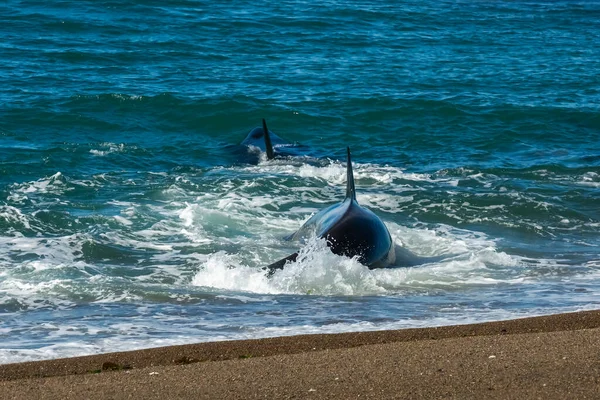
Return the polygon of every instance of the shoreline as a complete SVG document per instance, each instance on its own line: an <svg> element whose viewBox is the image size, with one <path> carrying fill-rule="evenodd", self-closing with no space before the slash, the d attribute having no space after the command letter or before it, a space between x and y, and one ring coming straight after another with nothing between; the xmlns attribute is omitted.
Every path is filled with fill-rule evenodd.
<svg viewBox="0 0 600 400"><path fill-rule="evenodd" d="M252 382L263 382L275 397L292 395L287 390L294 390L294 377L301 377L315 387L296 393L302 398L313 393L307 390L314 389L329 398L342 398L363 393L366 386L355 387L353 379L342 388L335 380L326 385L316 385L324 372L342 375L344 371L365 369L367 375L374 374L373 379L387 376L390 392L377 392L379 399L407 389L407 397L437 396L430 385L416 382L393 385L394 377L386 365L394 357L392 372L404 370L409 374L426 366L428 361L441 357L448 359L433 368L441 375L453 365L457 368L455 377L471 363L475 374L489 371L489 362L500 363L501 354L512 356L510 365L500 371L510 374L503 384L519 381L516 371L521 371L534 384L542 371L559 374L545 383L540 390L561 381L560 376L577 375L562 384L573 395L571 384L584 378L587 384L577 396L600 391L600 310L595 310L474 324L397 330L305 335L181 345L59 359L26 362L0 365L0 386L3 392L14 397L73 398L83 395L76 390L95 387L114 390L113 398L127 397L129 381L141 380L134 397L169 398L175 388L195 390L200 386L197 379L184 378L189 374L195 376L200 371L207 398L223 396L227 388L227 398L256 398L265 388L261 386L253 387ZM222 377L238 369L246 384L241 392L234 391L236 386L222 383ZM353 367L337 369L336 362L350 355ZM467 386L481 395L478 385L455 378L454 383ZM155 375L161 377L160 386L166 393L146 383ZM470 354L482 345L490 355L483 358ZM287 375L286 380L277 374L289 368L301 370ZM302 369L316 360L326 360L316 368ZM468 397L468 392L451 391L448 396ZM529 354L540 342L543 346L541 352ZM482 386L493 387L499 383L492 380ZM179 396L193 396L187 392L177 392ZM274 368L275 376L268 376L269 369ZM549 364L548 357L559 357ZM518 369L520 363L531 367ZM492 377L501 378L497 370ZM545 393L544 398L552 397L552 393ZM153 390L142 395L141 390ZM579 353L577 360L571 357ZM163 393L153 397L151 393ZM566 370L561 370L563 361ZM221 370L226 367L227 374Z"/></svg>

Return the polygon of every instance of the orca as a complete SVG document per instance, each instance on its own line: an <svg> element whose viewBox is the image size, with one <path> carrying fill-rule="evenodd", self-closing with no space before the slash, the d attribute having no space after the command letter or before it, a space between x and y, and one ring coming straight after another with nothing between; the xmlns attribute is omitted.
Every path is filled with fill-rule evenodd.
<svg viewBox="0 0 600 400"><path fill-rule="evenodd" d="M325 165L328 161L324 159L317 153L305 145L288 141L278 136L272 131L268 129L265 119L262 119L262 126L252 129L245 138L233 151L243 163L256 164L260 162L259 152L265 153L267 160L282 160L286 163L297 164Z"/></svg>
<svg viewBox="0 0 600 400"><path fill-rule="evenodd" d="M357 201L350 150L348 146L347 151L347 183L345 199L341 202L330 206L313 215L298 231L287 238L293 240L305 240L314 235L320 238L326 239L328 246L333 253L351 258L357 256L359 262L372 269L394 266L396 262L396 249L391 236L386 226L380 218L371 211L360 206ZM266 267L268 275L272 275L277 269L283 269L286 263L297 261L298 251Z"/></svg>
<svg viewBox="0 0 600 400"><path fill-rule="evenodd" d="M257 127L253 129L241 143L242 146L253 146L260 149L261 151L266 153L267 159L271 160L271 159L275 158L275 154L273 145L273 141L276 144L282 144L287 142L273 133L269 132L266 123L265 119L262 119L262 127Z"/></svg>

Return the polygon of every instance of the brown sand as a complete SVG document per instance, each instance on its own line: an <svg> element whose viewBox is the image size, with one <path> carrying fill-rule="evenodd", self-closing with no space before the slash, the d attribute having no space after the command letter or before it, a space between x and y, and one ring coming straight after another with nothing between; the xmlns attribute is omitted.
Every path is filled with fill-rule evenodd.
<svg viewBox="0 0 600 400"><path fill-rule="evenodd" d="M295 398L412 398L423 399L446 398L515 398L568 399L600 398L600 310L551 316L461 326L325 335L309 335L253 340L206 343L27 363L0 365L0 399L109 399L134 398L153 399L208 398L212 399Z"/></svg>

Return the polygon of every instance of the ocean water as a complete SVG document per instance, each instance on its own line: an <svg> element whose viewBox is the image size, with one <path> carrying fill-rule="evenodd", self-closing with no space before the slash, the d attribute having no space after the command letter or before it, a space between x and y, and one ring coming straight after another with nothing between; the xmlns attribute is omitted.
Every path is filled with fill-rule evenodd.
<svg viewBox="0 0 600 400"><path fill-rule="evenodd" d="M0 7L0 336L0 364L185 343L298 334L405 328L488 321L600 308L600 3L583 1L300 1L219 3L203 1L108 1L54 2L6 0ZM341 200L345 190L345 146L352 148L359 203L381 216L396 243L421 256L444 256L443 260L410 268L369 270L355 260L333 255L322 241L312 240L301 248L301 260L267 278L261 268L299 249L282 239L320 209ZM298 151L298 155L271 161L238 143L263 119Z"/></svg>

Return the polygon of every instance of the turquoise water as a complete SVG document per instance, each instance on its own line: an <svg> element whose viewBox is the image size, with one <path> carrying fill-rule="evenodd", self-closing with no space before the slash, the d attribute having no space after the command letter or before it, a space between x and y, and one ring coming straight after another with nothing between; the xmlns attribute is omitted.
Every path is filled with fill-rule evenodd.
<svg viewBox="0 0 600 400"><path fill-rule="evenodd" d="M401 328L474 322L600 308L600 4L595 2L336 2L238 2L229 6L200 1L48 2L8 0L0 6L0 228L0 363L14 362L183 343L296 334ZM372 271L353 260L331 254L323 243L314 239L301 250L305 258L268 279L260 268L297 250L297 245L281 240L319 210L340 200L345 192L345 146L352 148L359 203L381 216L396 243L421 256L447 256L444 260L411 268ZM294 145L298 156L271 161L238 143L265 117L271 129Z"/></svg>

